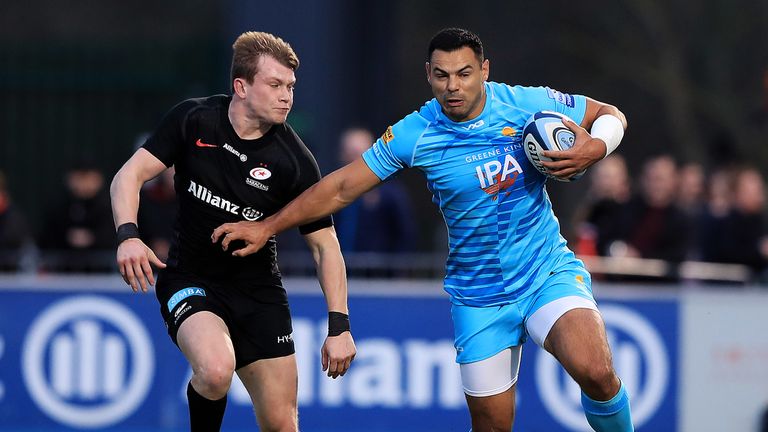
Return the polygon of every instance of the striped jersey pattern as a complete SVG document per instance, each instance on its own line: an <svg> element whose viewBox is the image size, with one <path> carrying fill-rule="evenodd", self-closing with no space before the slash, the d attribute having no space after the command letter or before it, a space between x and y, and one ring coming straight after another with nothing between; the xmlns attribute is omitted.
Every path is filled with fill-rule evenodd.
<svg viewBox="0 0 768 432"><path fill-rule="evenodd" d="M421 170L425 176L434 201L439 207L448 229L449 247L444 287L454 303L472 306L495 306L514 302L531 294L548 274L571 262L578 261L566 245L545 188L546 177L537 171L526 158L522 142L522 128L527 120L535 111L548 110L561 112L581 124L586 107L586 100L583 96L566 94L544 87L514 87L501 83L485 82L485 106L480 116L466 122L454 122L444 115L437 100L433 99L389 128L363 156L365 162L381 180L385 180L401 169L412 167Z"/></svg>

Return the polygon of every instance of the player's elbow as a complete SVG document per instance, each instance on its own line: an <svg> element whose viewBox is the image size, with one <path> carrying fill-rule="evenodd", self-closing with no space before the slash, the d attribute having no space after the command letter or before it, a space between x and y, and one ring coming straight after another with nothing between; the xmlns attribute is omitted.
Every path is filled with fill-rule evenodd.
<svg viewBox="0 0 768 432"><path fill-rule="evenodd" d="M597 114L596 118L602 115L610 115L618 118L621 122L624 129L626 130L628 125L626 117L623 112L613 105L608 104L604 104L600 109Z"/></svg>
<svg viewBox="0 0 768 432"><path fill-rule="evenodd" d="M114 199L119 193L120 188L123 177L123 169L120 169L115 175L112 179L110 186L110 196Z"/></svg>
<svg viewBox="0 0 768 432"><path fill-rule="evenodd" d="M114 199L122 194L126 188L129 188L133 185L138 192L139 187L135 174L131 173L127 165L124 165L114 176L110 184L110 196Z"/></svg>

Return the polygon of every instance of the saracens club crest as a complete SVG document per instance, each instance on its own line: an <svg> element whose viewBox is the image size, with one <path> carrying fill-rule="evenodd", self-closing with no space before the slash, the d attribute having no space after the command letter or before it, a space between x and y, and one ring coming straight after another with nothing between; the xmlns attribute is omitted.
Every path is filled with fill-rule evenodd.
<svg viewBox="0 0 768 432"><path fill-rule="evenodd" d="M246 179L246 183L250 186L254 187L263 191L269 191L269 186L261 182L271 178L272 174L270 170L264 164L260 164L263 165L251 169L249 173L250 177Z"/></svg>
<svg viewBox="0 0 768 432"><path fill-rule="evenodd" d="M265 180L271 177L272 173L267 168L263 167L256 167L251 170L249 174L253 178L257 180Z"/></svg>

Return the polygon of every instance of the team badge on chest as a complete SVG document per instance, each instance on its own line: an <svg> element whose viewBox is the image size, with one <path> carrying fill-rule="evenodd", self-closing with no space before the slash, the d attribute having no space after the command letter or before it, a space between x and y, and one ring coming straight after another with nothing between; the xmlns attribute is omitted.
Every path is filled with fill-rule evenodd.
<svg viewBox="0 0 768 432"><path fill-rule="evenodd" d="M264 191L268 191L270 187L262 182L272 177L272 172L267 168L265 164L259 164L262 165L251 169L249 173L250 177L246 179L246 183L251 186Z"/></svg>

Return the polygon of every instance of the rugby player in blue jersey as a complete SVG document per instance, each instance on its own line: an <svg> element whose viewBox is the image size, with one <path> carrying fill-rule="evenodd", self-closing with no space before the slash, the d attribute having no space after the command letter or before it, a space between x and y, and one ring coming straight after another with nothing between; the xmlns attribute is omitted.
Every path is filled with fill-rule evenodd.
<svg viewBox="0 0 768 432"><path fill-rule="evenodd" d="M544 87L525 87L489 82L489 61L484 58L481 40L470 31L452 28L437 33L429 44L426 74L435 98L388 129L360 159L327 176L273 216L261 222L241 222L221 225L211 235L214 243L223 237L222 245L226 250L233 240L245 240L246 247L231 252L242 257L257 251L274 235L286 229L334 213L402 169L413 167L422 171L448 226L450 251L446 265L445 290L450 295L458 361L474 432L511 431L515 410L515 389L523 342L529 337L553 355L582 389L582 403L588 421L596 431L633 431L628 394L614 370L603 321L592 296L590 275L565 244L544 186L546 178L527 161L522 145L521 129L532 113L543 110L559 111L575 121L566 123L576 136L572 149L544 154L558 159L544 164L552 177L567 178L598 162L618 146L626 127L625 117L616 107L579 95L569 95Z"/></svg>

